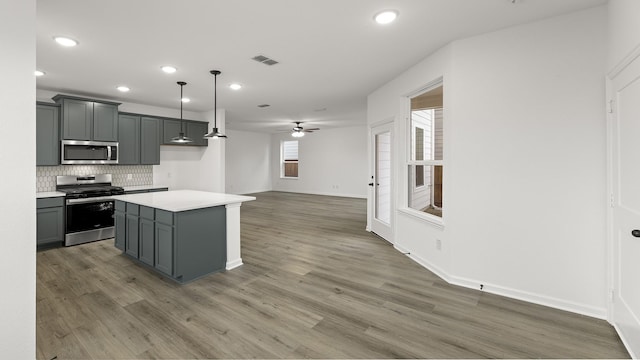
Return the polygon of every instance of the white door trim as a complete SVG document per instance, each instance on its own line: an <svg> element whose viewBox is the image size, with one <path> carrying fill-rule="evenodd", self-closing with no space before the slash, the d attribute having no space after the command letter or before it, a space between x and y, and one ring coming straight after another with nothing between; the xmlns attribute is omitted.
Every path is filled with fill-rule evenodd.
<svg viewBox="0 0 640 360"><path fill-rule="evenodd" d="M367 231L373 232L393 244L394 242L395 203L395 190L394 185L395 173L394 168L395 164L394 157L395 159L394 128L394 119L390 118L370 124L368 129L369 161L369 172L370 176L367 180L375 185L369 187L368 195L367 220ZM391 166L390 171L390 222L388 227L381 228L383 224L375 219L375 205L376 199L375 197L376 179L371 177L376 173L376 151L375 136L389 131L390 135Z"/></svg>

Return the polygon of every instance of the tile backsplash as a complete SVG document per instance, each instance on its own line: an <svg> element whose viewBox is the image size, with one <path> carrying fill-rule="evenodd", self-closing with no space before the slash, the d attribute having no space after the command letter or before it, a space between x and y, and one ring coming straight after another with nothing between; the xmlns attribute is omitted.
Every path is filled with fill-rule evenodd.
<svg viewBox="0 0 640 360"><path fill-rule="evenodd" d="M44 192L55 191L56 185L56 176L61 175L77 175L112 174L112 184L115 186L122 186L153 185L153 165L147 165L62 165L60 166L36 166L37 188L37 192ZM131 179L127 179L130 173Z"/></svg>

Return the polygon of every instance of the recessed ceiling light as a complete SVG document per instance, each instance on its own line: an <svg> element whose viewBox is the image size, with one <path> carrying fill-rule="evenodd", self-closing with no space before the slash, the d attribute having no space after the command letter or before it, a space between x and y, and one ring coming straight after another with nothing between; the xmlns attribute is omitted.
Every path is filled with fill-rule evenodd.
<svg viewBox="0 0 640 360"><path fill-rule="evenodd" d="M180 100L184 103L189 103L191 100L188 98L184 97Z"/></svg>
<svg viewBox="0 0 640 360"><path fill-rule="evenodd" d="M237 83L233 83L228 86L233 90L238 90L242 88L242 84Z"/></svg>
<svg viewBox="0 0 640 360"><path fill-rule="evenodd" d="M118 86L117 89L118 90L122 92L126 92L130 91L130 88L126 86Z"/></svg>
<svg viewBox="0 0 640 360"><path fill-rule="evenodd" d="M398 14L398 12L394 10L386 10L375 14L374 19L378 24L382 24L382 25L391 23L392 22L397 18Z"/></svg>
<svg viewBox="0 0 640 360"><path fill-rule="evenodd" d="M45 72L39 70L35 70L34 73L35 76L39 77L45 75Z"/></svg>
<svg viewBox="0 0 640 360"><path fill-rule="evenodd" d="M168 74L175 73L177 70L177 68L172 66L166 65L161 67L162 71L166 72L164 73L170 73Z"/></svg>
<svg viewBox="0 0 640 360"><path fill-rule="evenodd" d="M70 38L64 37L55 37L54 40L59 44L66 47L73 47L79 44L78 43L76 40Z"/></svg>

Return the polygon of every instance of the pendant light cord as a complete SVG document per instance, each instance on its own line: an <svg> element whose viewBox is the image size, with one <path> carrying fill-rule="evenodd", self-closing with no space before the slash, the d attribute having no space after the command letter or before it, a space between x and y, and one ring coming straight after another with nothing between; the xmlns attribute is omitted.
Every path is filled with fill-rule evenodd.
<svg viewBox="0 0 640 360"><path fill-rule="evenodd" d="M217 74L214 74L214 128L218 129L217 128Z"/></svg>
<svg viewBox="0 0 640 360"><path fill-rule="evenodd" d="M181 91L180 100L180 105L181 103L180 112L180 116L181 134L184 134L183 127L183 86L185 86L181 83L179 83L180 85L180 93Z"/></svg>

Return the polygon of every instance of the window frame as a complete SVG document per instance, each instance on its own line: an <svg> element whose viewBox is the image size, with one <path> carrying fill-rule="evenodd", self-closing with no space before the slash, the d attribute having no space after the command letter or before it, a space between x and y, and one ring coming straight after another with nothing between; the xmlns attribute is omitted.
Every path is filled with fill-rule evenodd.
<svg viewBox="0 0 640 360"><path fill-rule="evenodd" d="M299 165L300 161L299 156L299 144L300 144L298 140L281 140L280 145L280 179L290 179L295 180L299 179ZM296 146L297 160L289 160L285 159L285 142L295 142ZM290 163L294 163L297 165L296 170L297 176L285 176L285 167L288 161Z"/></svg>
<svg viewBox="0 0 640 360"><path fill-rule="evenodd" d="M441 166L443 175L445 171L444 148L446 145L444 137L444 100L442 105L443 119L443 152L442 159L436 160L415 160L414 151L415 153L415 136L412 124L412 112L411 99L438 88L439 87L444 87L444 82L442 76L416 91L407 94L405 100L405 109L406 113L404 125L406 129L405 133L407 137L407 146L405 146L405 161L403 173L405 177L405 186L402 206L399 210L404 213L426 221L439 228L444 228L444 222L445 216L444 205L442 208L442 216L438 216L425 212L411 208L409 202L410 192L421 187L416 187L416 166L432 167L432 178L435 171L435 166ZM435 121L433 122L431 135L434 139L431 147L435 147ZM434 189L430 189L433 195ZM443 194L443 206L445 202ZM413 171L410 170L413 165Z"/></svg>

